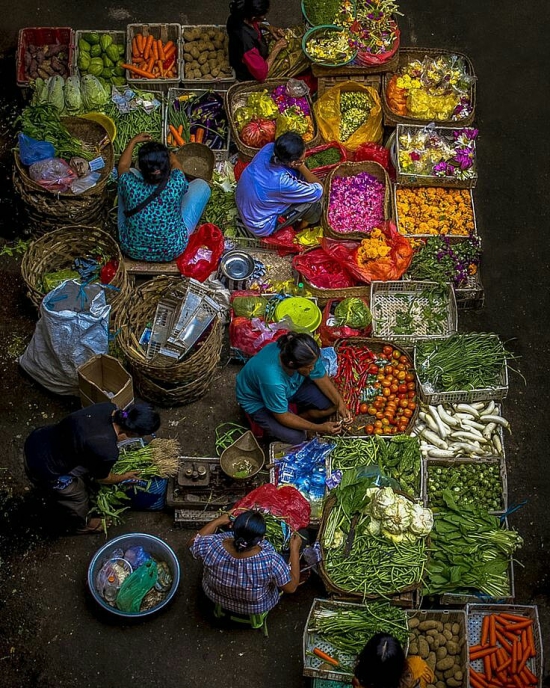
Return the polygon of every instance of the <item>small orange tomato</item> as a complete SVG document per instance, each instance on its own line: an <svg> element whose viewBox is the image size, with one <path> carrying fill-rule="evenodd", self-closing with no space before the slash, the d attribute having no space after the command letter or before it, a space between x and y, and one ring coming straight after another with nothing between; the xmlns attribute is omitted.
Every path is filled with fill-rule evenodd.
<svg viewBox="0 0 550 688"><path fill-rule="evenodd" d="M374 431L374 429L373 425L366 425L365 427L365 431L368 435L372 435Z"/></svg>
<svg viewBox="0 0 550 688"><path fill-rule="evenodd" d="M394 350L392 355L393 359L398 360L400 359L401 354L398 350Z"/></svg>
<svg viewBox="0 0 550 688"><path fill-rule="evenodd" d="M404 371L406 370L406 366L403 364L400 363L396 366L398 371Z"/></svg>
<svg viewBox="0 0 550 688"><path fill-rule="evenodd" d="M368 404L366 403L361 403L359 409L360 413L362 414L366 414L368 411Z"/></svg>
<svg viewBox="0 0 550 688"><path fill-rule="evenodd" d="M391 381L386 378L384 378L381 383L382 387L385 388L390 387L391 385Z"/></svg>
<svg viewBox="0 0 550 688"><path fill-rule="evenodd" d="M374 428L381 428L382 426L382 421L380 420L376 420L374 423Z"/></svg>
<svg viewBox="0 0 550 688"><path fill-rule="evenodd" d="M406 409L407 407L408 409L408 403L409 403L407 399L401 399L399 403L400 408Z"/></svg>
<svg viewBox="0 0 550 688"><path fill-rule="evenodd" d="M405 383L401 383L398 387L398 393L403 394L407 392L408 390L407 386Z"/></svg>
<svg viewBox="0 0 550 688"><path fill-rule="evenodd" d="M409 372L409 373L406 374L405 380L408 382L414 381L415 378L414 374Z"/></svg>
<svg viewBox="0 0 550 688"><path fill-rule="evenodd" d="M412 390L407 393L407 397L410 399L414 399L416 396L416 392L413 390Z"/></svg>
<svg viewBox="0 0 550 688"><path fill-rule="evenodd" d="M408 418L411 418L413 414L413 410L409 409L411 408L407 408L403 410L403 415Z"/></svg>
<svg viewBox="0 0 550 688"><path fill-rule="evenodd" d="M384 414L382 410L376 412L375 417L379 420L381 420L383 418Z"/></svg>
<svg viewBox="0 0 550 688"><path fill-rule="evenodd" d="M408 391L416 389L415 388L415 383L413 382L407 382L406 386Z"/></svg>
<svg viewBox="0 0 550 688"><path fill-rule="evenodd" d="M383 418L381 422L383 427L386 428L388 427L390 423L389 424L389 419L385 418Z"/></svg>
<svg viewBox="0 0 550 688"><path fill-rule="evenodd" d="M391 393L388 398L388 400L393 401L396 399L396 395L395 393Z"/></svg>
<svg viewBox="0 0 550 688"><path fill-rule="evenodd" d="M389 375L393 374L394 371L393 366L392 366L389 365L384 367L384 373L386 376Z"/></svg>
<svg viewBox="0 0 550 688"><path fill-rule="evenodd" d="M391 346L387 345L383 347L383 353L387 356L388 356L392 355L393 351L393 349Z"/></svg>
<svg viewBox="0 0 550 688"><path fill-rule="evenodd" d="M374 429L374 434L377 435L383 435L384 433L384 432L383 428L379 427L378 427Z"/></svg>
<svg viewBox="0 0 550 688"><path fill-rule="evenodd" d="M397 384L393 383L392 385L391 383L390 389L392 393L393 394L397 393L399 389L399 387Z"/></svg>
<svg viewBox="0 0 550 688"><path fill-rule="evenodd" d="M384 378L385 377L383 372L379 372L376 376L376 377L378 381L382 381Z"/></svg>
<svg viewBox="0 0 550 688"><path fill-rule="evenodd" d="M372 416L376 415L377 411L377 409L373 406L369 406L367 412L368 414Z"/></svg>
<svg viewBox="0 0 550 688"><path fill-rule="evenodd" d="M383 389L383 393L384 397L389 397L391 393L389 387L384 387Z"/></svg>
<svg viewBox="0 0 550 688"><path fill-rule="evenodd" d="M405 365L409 363L407 356L403 355L401 355L399 359L399 361L401 364L405 364Z"/></svg>
<svg viewBox="0 0 550 688"><path fill-rule="evenodd" d="M397 375L398 380L403 381L401 380L405 380L406 375L405 371L399 371Z"/></svg>
<svg viewBox="0 0 550 688"><path fill-rule="evenodd" d="M410 400L409 400L408 404L408 408L412 410L414 410L416 407L416 403L414 401Z"/></svg>

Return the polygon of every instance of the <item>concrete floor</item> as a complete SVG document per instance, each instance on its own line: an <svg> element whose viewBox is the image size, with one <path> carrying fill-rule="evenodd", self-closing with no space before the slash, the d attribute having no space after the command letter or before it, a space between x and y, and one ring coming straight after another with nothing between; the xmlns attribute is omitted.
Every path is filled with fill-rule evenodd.
<svg viewBox="0 0 550 688"><path fill-rule="evenodd" d="M0 686L48 688L143 686L170 688L248 686L302 687L301 636L312 598L323 594L319 581L310 582L291 597L285 598L269 617L270 637L266 642L259 633L238 629L230 632L213 624L199 591L200 570L184 548L189 533L174 528L170 514L133 513L113 534L136 531L156 533L174 547L182 561L182 586L174 603L164 614L141 625L122 626L101 621L87 598L84 584L87 564L103 538L56 537L47 526L43 510L28 491L20 464L23 440L33 427L58 420L77 406L77 402L47 394L19 373L15 358L32 333L36 316L25 297L16 260L0 256L0 330L2 337L0 372L5 391L0 397L0 439L3 452L0 475L2 514L0 552ZM546 639L550 638L548 526L547 501L550 495L547 461L548 421L544 402L550 385L549 352L548 230L549 140L547 135L549 70L547 43L549 4L488 0L426 0L422 2L402 1L402 44L462 50L472 58L478 75L479 181L475 194L478 222L485 247L483 278L486 289L486 307L482 311L461 313L460 326L463 331L493 331L499 333L519 359L516 364L527 383L513 373L505 409L515 433L506 442L510 503L528 502L510 521L526 539L516 571L517 602L538 604ZM224 22L227 3L210 1L197 4L167 2L155 8L139 0L127 6L110 3L59 2L10 4L1 0L2 26L0 33L0 67L5 98L12 91L13 56L18 28L28 25L69 25L76 28L121 28L133 21ZM221 421L238 419L232 391L237 366L221 369L210 393L197 404L163 413L165 434L179 437L189 454L208 455L214 451L214 427ZM8 191L9 170L3 157L2 236L11 236L15 213ZM271 20L284 26L300 20L299 0L274 3ZM1 151L10 150L5 139Z"/></svg>

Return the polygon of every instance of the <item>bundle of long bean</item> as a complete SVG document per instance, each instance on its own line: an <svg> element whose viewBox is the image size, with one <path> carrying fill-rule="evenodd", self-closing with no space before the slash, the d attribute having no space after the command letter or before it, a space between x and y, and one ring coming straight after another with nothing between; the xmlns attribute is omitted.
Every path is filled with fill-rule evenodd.
<svg viewBox="0 0 550 688"><path fill-rule="evenodd" d="M348 607L338 607L329 603L324 607L319 608L314 611L312 622L307 632L316 632L337 649L353 656L358 654L373 635L380 632L389 633L404 645L408 642L409 633L405 614L401 609L383 601L371 603L364 609L356 609Z"/></svg>
<svg viewBox="0 0 550 688"><path fill-rule="evenodd" d="M417 344L416 355L417 372L422 383L429 383L433 390L440 392L490 388L498 385L507 359L511 357L495 334L472 333L470 334L456 334L446 339L437 341L428 341Z"/></svg>
<svg viewBox="0 0 550 688"><path fill-rule="evenodd" d="M420 496L421 451L419 441L415 438L404 436L398 436L388 439L373 436L362 438L330 437L330 441L336 445L331 452L331 465L332 469L348 470L362 466L378 465L383 473L398 481L403 491L414 496Z"/></svg>
<svg viewBox="0 0 550 688"><path fill-rule="evenodd" d="M279 518L268 513L263 513L266 524L266 539L272 544L276 551L280 553L284 549L288 542L290 534L290 529L286 525L283 519Z"/></svg>
<svg viewBox="0 0 550 688"><path fill-rule="evenodd" d="M133 137L142 132L149 133L154 141L161 141L162 137L162 117L161 106L150 112L146 112L143 108L139 107L127 113L121 113L118 108L114 103L109 103L105 109L105 113L114 121L117 128L117 134L113 144L114 151L117 156L121 155Z"/></svg>
<svg viewBox="0 0 550 688"><path fill-rule="evenodd" d="M82 157L90 161L97 153L93 147L72 136L62 122L57 110L52 104L43 104L41 105L27 106L17 121L21 123L23 133L39 141L48 141L55 147L55 156L68 160L73 157Z"/></svg>
<svg viewBox="0 0 550 688"><path fill-rule="evenodd" d="M179 467L180 446L177 440L156 438L149 444L139 449L121 454L113 467L112 472L119 475L130 471L137 471L141 479L147 480L153 477L167 478L176 475Z"/></svg>

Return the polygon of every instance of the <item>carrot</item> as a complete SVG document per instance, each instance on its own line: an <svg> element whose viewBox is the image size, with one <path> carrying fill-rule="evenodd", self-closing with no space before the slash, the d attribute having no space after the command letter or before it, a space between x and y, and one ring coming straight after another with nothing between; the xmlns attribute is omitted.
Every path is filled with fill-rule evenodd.
<svg viewBox="0 0 550 688"><path fill-rule="evenodd" d="M151 57L148 61L146 69L148 72L152 73L155 62L154 57Z"/></svg>
<svg viewBox="0 0 550 688"><path fill-rule="evenodd" d="M518 664L517 673L517 674L521 674L522 671L526 664L526 663L530 656L530 649L528 646L523 652L521 659Z"/></svg>
<svg viewBox="0 0 550 688"><path fill-rule="evenodd" d="M535 684L539 682L538 681L537 676L534 675L527 666L524 666L523 673L527 680L526 682Z"/></svg>
<svg viewBox="0 0 550 688"><path fill-rule="evenodd" d="M512 679L514 683L517 688L524 688L524 684L523 683L518 676L514 674L512 677Z"/></svg>
<svg viewBox="0 0 550 688"><path fill-rule="evenodd" d="M509 621L503 618L502 615L498 614L495 614L494 616L496 624L503 625L501 626L506 626L509 622Z"/></svg>
<svg viewBox="0 0 550 688"><path fill-rule="evenodd" d="M179 133L177 129L173 125L169 125L169 129L174 139L175 143L179 146L185 145L182 137Z"/></svg>
<svg viewBox="0 0 550 688"><path fill-rule="evenodd" d="M496 645L496 635L495 620L493 615L491 615L489 625L489 643L492 647Z"/></svg>
<svg viewBox="0 0 550 688"><path fill-rule="evenodd" d="M528 619L522 622L513 623L509 623L505 628L506 631L516 632L532 625L532 620Z"/></svg>
<svg viewBox="0 0 550 688"><path fill-rule="evenodd" d="M190 142L193 143L194 143L196 139L195 140L195 136L196 135L192 134L190 136Z"/></svg>
<svg viewBox="0 0 550 688"><path fill-rule="evenodd" d="M505 613L501 613L499 616L509 621L518 622L522 622L526 620L526 617L512 614Z"/></svg>
<svg viewBox="0 0 550 688"><path fill-rule="evenodd" d="M178 134L181 136L183 136L183 124L180 124L178 128Z"/></svg>
<svg viewBox="0 0 550 688"><path fill-rule="evenodd" d="M472 681L476 681L480 686L484 687L488 685L487 681L485 679L482 674L479 673L470 667L470 680Z"/></svg>
<svg viewBox="0 0 550 688"><path fill-rule="evenodd" d="M143 55L144 47L144 39L143 34L139 33L135 35L136 44L137 48L140 55Z"/></svg>
<svg viewBox="0 0 550 688"><path fill-rule="evenodd" d="M488 644L489 624L489 616L487 615L483 617L481 632L480 643L481 646Z"/></svg>
<svg viewBox="0 0 550 688"><path fill-rule="evenodd" d="M166 53L169 49L174 48L175 50L175 46L173 41L171 39L164 44L164 52Z"/></svg>
<svg viewBox="0 0 550 688"><path fill-rule="evenodd" d="M525 629L521 631L520 641L522 649L522 653L528 647L527 632L526 628Z"/></svg>
<svg viewBox="0 0 550 688"><path fill-rule="evenodd" d="M132 54L133 58L139 57L139 51L137 43L137 37L132 38Z"/></svg>
<svg viewBox="0 0 550 688"><path fill-rule="evenodd" d="M512 658L511 671L512 675L518 674L517 673L517 665L518 660L517 655L517 641L514 641L512 647Z"/></svg>
<svg viewBox="0 0 550 688"><path fill-rule="evenodd" d="M152 45L151 48L151 54L155 59L156 62L159 58L158 46L157 41L153 39Z"/></svg>
<svg viewBox="0 0 550 688"><path fill-rule="evenodd" d="M499 641L504 649L511 655L512 647L508 642L504 636L497 629L496 634L496 636Z"/></svg>
<svg viewBox="0 0 550 688"><path fill-rule="evenodd" d="M121 66L122 68L132 72L138 76L150 79L154 76L149 72L143 69L134 66L129 64L123 63Z"/></svg>
<svg viewBox="0 0 550 688"><path fill-rule="evenodd" d="M162 40L158 39L157 42L157 47L159 58L159 59L163 61L166 59L163 45Z"/></svg>
<svg viewBox="0 0 550 688"><path fill-rule="evenodd" d="M496 646L492 647L485 648L474 653L470 653L469 658L471 662L484 657L492 654L496 652L498 648Z"/></svg>
<svg viewBox="0 0 550 688"><path fill-rule="evenodd" d="M476 652L482 649L484 649L482 645L480 644L476 645L469 648L470 652Z"/></svg>
<svg viewBox="0 0 550 688"><path fill-rule="evenodd" d="M511 658L507 658L503 663L501 663L498 669L497 673L501 673L505 671L510 666L512 661Z"/></svg>
<svg viewBox="0 0 550 688"><path fill-rule="evenodd" d="M492 672L491 657L495 655L487 655L483 658L484 670L485 676L488 681L491 681L492 677Z"/></svg>
<svg viewBox="0 0 550 688"><path fill-rule="evenodd" d="M167 49L164 50L165 60L167 60L176 55L176 47L174 46L173 45L170 49L166 50Z"/></svg>
<svg viewBox="0 0 550 688"><path fill-rule="evenodd" d="M517 639L517 635L502 628L501 632L509 641L513 642Z"/></svg>
<svg viewBox="0 0 550 688"><path fill-rule="evenodd" d="M133 57L133 61L132 59L133 64L135 64L139 65L145 62L144 58L140 57Z"/></svg>
<svg viewBox="0 0 550 688"><path fill-rule="evenodd" d="M533 633L533 629L532 625L527 628L527 637L529 645L531 649L531 656L536 657L536 650L535 646Z"/></svg>
<svg viewBox="0 0 550 688"><path fill-rule="evenodd" d="M165 73L163 67L163 62L159 59L158 61L157 59L156 66L157 66L161 77L165 77Z"/></svg>
<svg viewBox="0 0 550 688"><path fill-rule="evenodd" d="M196 142L199 143L203 143L205 134L205 130L201 127L197 127L196 134Z"/></svg>
<svg viewBox="0 0 550 688"><path fill-rule="evenodd" d="M492 669L495 672L497 672L497 655L498 651L497 649L497 653L492 653L494 654L490 655L490 661Z"/></svg>
<svg viewBox="0 0 550 688"><path fill-rule="evenodd" d="M334 666L339 666L339 661L333 658L319 649L320 648L314 648L313 653L318 657L322 659L326 662Z"/></svg>
<svg viewBox="0 0 550 688"><path fill-rule="evenodd" d="M167 137L167 143L170 145L172 145L173 141L172 135L170 132Z"/></svg>
<svg viewBox="0 0 550 688"><path fill-rule="evenodd" d="M153 43L154 39L151 33L147 38L145 43L144 52L144 56L145 60L150 58L151 50Z"/></svg>

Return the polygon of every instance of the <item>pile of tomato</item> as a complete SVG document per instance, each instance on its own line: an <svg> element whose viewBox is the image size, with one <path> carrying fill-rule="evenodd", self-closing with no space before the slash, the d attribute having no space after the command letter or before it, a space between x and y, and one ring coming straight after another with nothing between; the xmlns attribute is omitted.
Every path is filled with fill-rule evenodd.
<svg viewBox="0 0 550 688"><path fill-rule="evenodd" d="M400 351L388 345L383 348L382 353L376 355L375 361L369 365L367 380L367 392L370 392L368 402L361 403L359 410L362 415L367 415L371 417L363 428L368 435L391 435L406 432L417 405L417 398L415 376L410 359Z"/></svg>

